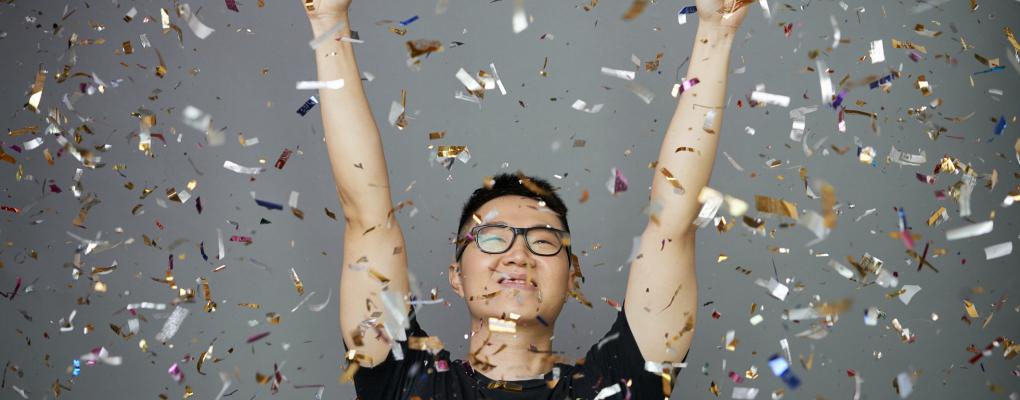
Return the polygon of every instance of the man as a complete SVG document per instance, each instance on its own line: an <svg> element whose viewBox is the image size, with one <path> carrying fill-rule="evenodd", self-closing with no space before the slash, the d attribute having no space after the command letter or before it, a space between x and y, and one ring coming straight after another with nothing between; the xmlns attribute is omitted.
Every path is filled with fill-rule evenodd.
<svg viewBox="0 0 1020 400"><path fill-rule="evenodd" d="M450 360L450 353L419 327L410 304L405 241L392 209L387 170L379 133L363 91L351 42L332 39L350 35L349 14L350 0L303 0L315 37L332 34L315 49L319 81L345 80L344 88L319 90L326 143L345 220L340 305L341 331L356 388L361 399L650 399L669 397L677 364L685 359L693 337L697 306L693 221L700 210L696 195L708 182L714 161L721 123L731 45L747 10L747 0L697 0L699 22L684 87L661 147L651 191L651 202L659 210L640 236L639 255L630 266L625 301L608 333L587 352L583 363L568 365L552 355L554 325L565 301L572 296L582 299L575 283L581 272L571 251L566 207L546 181L521 174L497 176L472 194L461 214L454 262L449 267L450 288L466 301L471 314L470 345L466 360ZM675 152L683 146L697 148L701 152Z"/></svg>

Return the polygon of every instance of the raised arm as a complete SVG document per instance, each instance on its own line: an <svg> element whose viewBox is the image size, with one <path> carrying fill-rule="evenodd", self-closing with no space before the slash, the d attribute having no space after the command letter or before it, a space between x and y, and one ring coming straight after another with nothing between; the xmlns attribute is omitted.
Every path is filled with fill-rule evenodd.
<svg viewBox="0 0 1020 400"><path fill-rule="evenodd" d="M403 235L395 216L390 213L392 208L388 174L380 134L365 96L352 44L338 39L350 36L349 11L350 0L300 0L305 4L314 37L319 38L342 22L343 28L324 40L314 51L319 81L345 80L341 89L320 89L319 95L326 145L345 221L340 287L340 325L343 339L348 348L368 358L359 360L362 366L373 366L385 360L390 349L389 338L379 334L387 313L379 294L385 289L405 296L408 292L407 261ZM402 311L404 316L410 310L405 303Z"/></svg>
<svg viewBox="0 0 1020 400"><path fill-rule="evenodd" d="M685 81L696 77L699 82L680 94L678 104L661 146L651 189L651 201L657 217L649 222L641 236L639 252L630 269L625 301L626 315L642 354L647 361L662 362L679 362L686 354L692 341L698 301L695 267L695 231L692 224L700 209L697 197L701 188L707 185L714 163L722 118L731 49L734 37L747 11L747 7L736 7L731 0L724 6L722 0L697 0L699 22ZM724 8L734 11L727 19L717 11Z"/></svg>

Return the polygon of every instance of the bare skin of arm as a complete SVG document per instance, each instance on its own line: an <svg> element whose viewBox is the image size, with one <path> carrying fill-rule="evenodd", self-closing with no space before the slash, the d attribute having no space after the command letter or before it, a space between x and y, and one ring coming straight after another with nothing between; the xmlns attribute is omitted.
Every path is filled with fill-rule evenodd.
<svg viewBox="0 0 1020 400"><path fill-rule="evenodd" d="M680 362L686 354L692 342L698 306L698 289L695 270L695 228L691 226L700 209L697 197L701 189L708 183L714 162L723 114L730 55L734 37L747 11L747 7L739 8L727 19L717 12L722 6L731 11L733 0L697 0L699 22L686 79L699 78L699 83L680 94L678 104L661 146L651 191L651 204L658 205L657 222L650 220L641 236L637 259L631 263L625 301L626 314L644 360L658 362ZM682 188L677 190L664 171L676 179ZM675 151L682 146L694 148L697 152ZM715 116L706 123L706 115L713 111Z"/></svg>
<svg viewBox="0 0 1020 400"><path fill-rule="evenodd" d="M384 290L399 293L403 299L409 291L405 242L401 229L392 211L389 177L379 130L375 122L363 89L352 43L337 39L350 36L349 0L314 0L305 5L314 38L326 34L340 22L344 27L314 50L319 81L345 80L342 89L320 89L319 96L326 145L345 221L344 227L340 287L340 324L342 337L348 348L365 357L358 361L362 366L371 367L385 360L390 349L389 338L380 333L387 312L379 295ZM367 265L368 268L352 269L351 264ZM379 280L373 272L389 281ZM405 302L404 315L410 310Z"/></svg>

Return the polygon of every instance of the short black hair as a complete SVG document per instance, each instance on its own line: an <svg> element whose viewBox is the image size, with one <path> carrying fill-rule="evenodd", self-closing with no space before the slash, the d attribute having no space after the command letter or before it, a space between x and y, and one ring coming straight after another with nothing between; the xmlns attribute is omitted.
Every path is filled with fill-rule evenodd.
<svg viewBox="0 0 1020 400"><path fill-rule="evenodd" d="M532 198L536 198L544 202L546 207L557 213L565 231L570 231L567 219L567 208L563 201L555 192L556 188L544 179L526 175L518 170L515 174L503 173L491 178L486 178L484 186L475 190L464 205L457 229L458 243L463 227L472 219L472 215L486 203L496 198L509 195L517 195Z"/></svg>

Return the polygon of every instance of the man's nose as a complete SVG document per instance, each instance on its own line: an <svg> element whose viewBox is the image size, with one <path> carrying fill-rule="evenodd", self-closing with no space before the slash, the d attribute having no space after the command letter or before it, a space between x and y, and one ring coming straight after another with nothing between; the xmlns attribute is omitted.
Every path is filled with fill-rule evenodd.
<svg viewBox="0 0 1020 400"><path fill-rule="evenodd" d="M525 235L519 235L514 240L511 246L507 251L506 258L506 262L514 262L521 266L534 265L533 255L527 245Z"/></svg>

